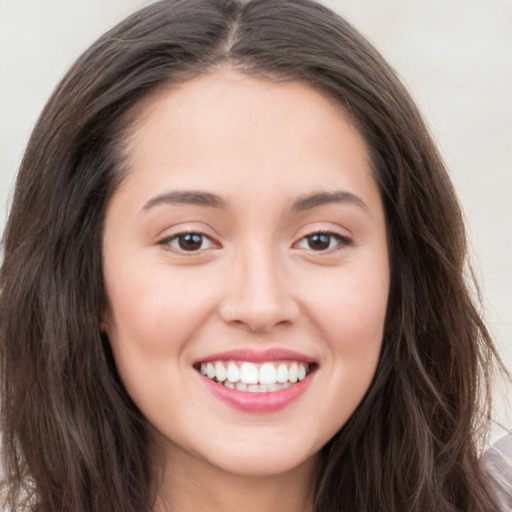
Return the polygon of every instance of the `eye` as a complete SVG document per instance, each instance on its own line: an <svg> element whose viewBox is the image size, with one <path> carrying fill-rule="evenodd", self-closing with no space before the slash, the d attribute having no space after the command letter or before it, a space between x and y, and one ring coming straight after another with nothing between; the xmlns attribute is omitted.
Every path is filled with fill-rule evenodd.
<svg viewBox="0 0 512 512"><path fill-rule="evenodd" d="M342 247L351 245L351 241L349 238L333 232L318 232L307 235L296 243L297 248L310 250L318 252L323 252Z"/></svg>
<svg viewBox="0 0 512 512"><path fill-rule="evenodd" d="M180 233L164 239L158 242L160 246L161 244L176 252L197 252L211 248L218 247L218 244L215 242L208 236L203 233L193 232L188 232L186 233Z"/></svg>

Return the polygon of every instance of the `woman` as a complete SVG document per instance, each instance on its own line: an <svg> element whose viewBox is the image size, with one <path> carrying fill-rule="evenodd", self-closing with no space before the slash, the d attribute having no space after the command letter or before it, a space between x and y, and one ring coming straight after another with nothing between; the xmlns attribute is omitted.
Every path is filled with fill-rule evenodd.
<svg viewBox="0 0 512 512"><path fill-rule="evenodd" d="M321 5L303 0L256 0L252 2L180 0L158 2L133 15L94 44L74 65L47 105L33 133L21 167L5 237L1 303L3 448L6 506L11 510L66 511L268 510L361 511L496 511L496 497L479 460L480 427L488 406L488 374L496 352L470 297L465 278L465 238L461 215L452 186L417 109L387 63L352 27Z"/></svg>

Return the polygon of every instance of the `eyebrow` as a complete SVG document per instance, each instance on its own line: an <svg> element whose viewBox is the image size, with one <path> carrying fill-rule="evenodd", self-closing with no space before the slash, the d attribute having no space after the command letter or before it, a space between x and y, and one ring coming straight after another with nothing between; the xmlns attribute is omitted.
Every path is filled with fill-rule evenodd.
<svg viewBox="0 0 512 512"><path fill-rule="evenodd" d="M305 211L324 205L334 203L346 203L355 205L365 210L369 210L366 204L359 196L347 191L335 191L333 192L322 192L310 194L299 198L294 203L292 207L292 211Z"/></svg>
<svg viewBox="0 0 512 512"><path fill-rule="evenodd" d="M226 209L228 206L225 200L218 195L207 192L191 190L183 191L171 191L151 198L144 206L142 210L145 211L158 205L164 204L179 205L193 205L212 208ZM346 191L335 191L333 192L322 192L310 194L299 198L292 204L292 211L298 212L305 211L324 205L334 203L346 203L355 205L365 210L369 209L362 199L353 193Z"/></svg>
<svg viewBox="0 0 512 512"><path fill-rule="evenodd" d="M144 206L142 210L147 210L158 205L165 204L171 204L179 205L183 204L214 208L227 208L226 202L219 196L211 193L191 190L185 191L173 191L156 196L149 200Z"/></svg>

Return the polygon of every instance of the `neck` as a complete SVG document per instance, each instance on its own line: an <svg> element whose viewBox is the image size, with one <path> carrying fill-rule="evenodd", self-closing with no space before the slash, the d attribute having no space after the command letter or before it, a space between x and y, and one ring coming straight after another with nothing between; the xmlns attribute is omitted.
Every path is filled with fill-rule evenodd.
<svg viewBox="0 0 512 512"><path fill-rule="evenodd" d="M234 474L212 466L189 455L181 453L179 457L173 457L164 470L163 478L157 498L155 512L210 512L214 510L221 512L237 512L241 510L246 512L312 512L312 485L317 466L316 458L308 459L299 466L279 475L244 475Z"/></svg>

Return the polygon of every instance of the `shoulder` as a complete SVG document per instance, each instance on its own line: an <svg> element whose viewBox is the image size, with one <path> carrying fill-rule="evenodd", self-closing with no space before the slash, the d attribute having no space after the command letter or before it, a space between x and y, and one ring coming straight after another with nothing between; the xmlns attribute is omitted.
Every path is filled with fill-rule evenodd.
<svg viewBox="0 0 512 512"><path fill-rule="evenodd" d="M499 498L502 501L503 511L512 511L512 433L509 433L494 444L486 451L483 457L483 462L494 485Z"/></svg>

